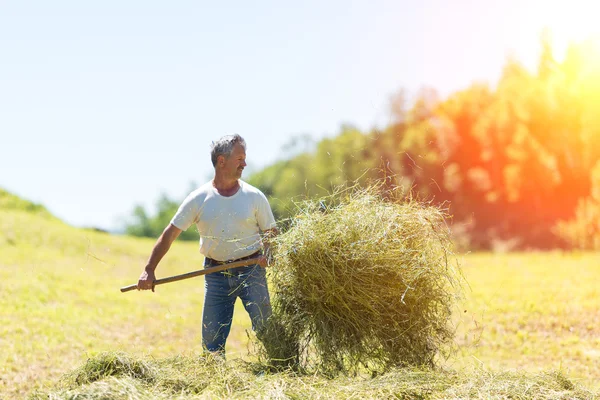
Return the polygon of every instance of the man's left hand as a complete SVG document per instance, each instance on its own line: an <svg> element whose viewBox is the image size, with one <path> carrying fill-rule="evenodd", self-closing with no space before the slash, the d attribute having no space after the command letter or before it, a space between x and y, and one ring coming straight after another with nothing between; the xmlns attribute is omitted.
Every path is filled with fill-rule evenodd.
<svg viewBox="0 0 600 400"><path fill-rule="evenodd" d="M269 267L269 262L268 258L264 255L262 255L258 257L258 261L257 264L264 268L266 268L268 265Z"/></svg>

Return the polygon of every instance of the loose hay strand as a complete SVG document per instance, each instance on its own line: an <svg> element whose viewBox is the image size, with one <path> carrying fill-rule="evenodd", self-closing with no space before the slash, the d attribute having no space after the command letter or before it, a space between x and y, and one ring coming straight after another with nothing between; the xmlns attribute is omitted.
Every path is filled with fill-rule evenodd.
<svg viewBox="0 0 600 400"><path fill-rule="evenodd" d="M327 199L333 205L327 206L323 200L305 203L289 224L289 228L275 239L275 261L270 273L274 312L269 330L263 334L266 357L284 365L318 369L328 373L355 372L362 368L375 372L381 372L394 366L433 366L435 357L451 350L454 329L449 325L453 306L461 293L462 277L458 265L450 262L453 258L452 243L443 210L412 200L403 200L394 192L381 193L379 186L366 189L352 189Z"/></svg>

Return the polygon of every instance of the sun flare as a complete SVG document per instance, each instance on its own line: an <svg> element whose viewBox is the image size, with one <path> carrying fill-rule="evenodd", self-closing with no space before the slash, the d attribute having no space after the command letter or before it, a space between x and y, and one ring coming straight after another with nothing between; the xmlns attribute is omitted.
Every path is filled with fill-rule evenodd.
<svg viewBox="0 0 600 400"><path fill-rule="evenodd" d="M600 2L592 0L574 0L570 1L558 1L539 3L538 8L545 18L548 33L558 50L566 50L572 43L586 43L586 47L594 52L596 56L600 51L600 25L598 22L598 15L600 15Z"/></svg>

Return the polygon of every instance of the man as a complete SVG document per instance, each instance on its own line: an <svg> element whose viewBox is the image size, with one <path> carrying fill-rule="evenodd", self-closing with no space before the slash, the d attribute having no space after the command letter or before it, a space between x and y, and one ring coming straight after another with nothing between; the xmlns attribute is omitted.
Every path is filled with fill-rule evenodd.
<svg viewBox="0 0 600 400"><path fill-rule="evenodd" d="M159 262L168 251L173 241L195 222L200 236L200 251L205 257L204 267L209 268L227 262L250 258L259 257L258 264L205 275L205 296L202 320L202 343L206 350L224 356L226 340L230 331L235 301L239 296L251 319L253 329L258 335L265 326L267 318L272 314L264 267L268 264L268 238L275 233L276 223L265 195L256 188L241 180L242 171L246 165L246 143L240 135L227 135L211 145L211 158L215 171L214 178L193 192L186 198L169 224L158 239L138 283L138 290L154 290L155 270ZM262 253L261 235L266 239Z"/></svg>

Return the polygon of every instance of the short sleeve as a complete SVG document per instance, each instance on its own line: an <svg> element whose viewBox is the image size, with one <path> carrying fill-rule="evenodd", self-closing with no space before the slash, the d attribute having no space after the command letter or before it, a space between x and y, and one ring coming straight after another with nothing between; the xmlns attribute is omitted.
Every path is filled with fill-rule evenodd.
<svg viewBox="0 0 600 400"><path fill-rule="evenodd" d="M263 193L259 191L257 198L256 213L256 217L258 224L259 228L264 231L275 228L276 226L276 222L274 217L269 203L266 197Z"/></svg>
<svg viewBox="0 0 600 400"><path fill-rule="evenodd" d="M176 213L172 219L171 224L183 231L187 230L191 225L199 220L199 211L198 202L196 201L196 197L192 193L186 198L180 206Z"/></svg>

